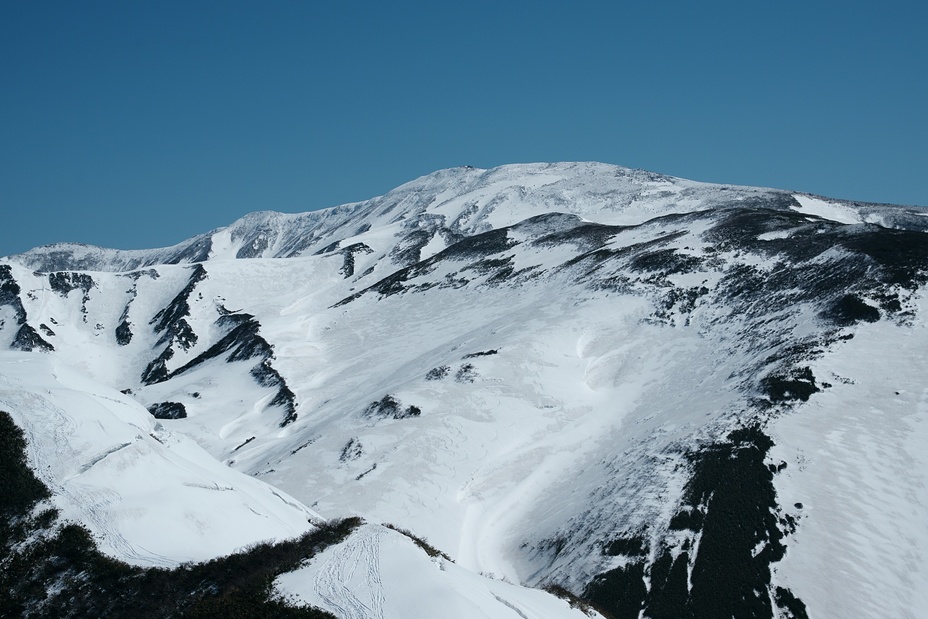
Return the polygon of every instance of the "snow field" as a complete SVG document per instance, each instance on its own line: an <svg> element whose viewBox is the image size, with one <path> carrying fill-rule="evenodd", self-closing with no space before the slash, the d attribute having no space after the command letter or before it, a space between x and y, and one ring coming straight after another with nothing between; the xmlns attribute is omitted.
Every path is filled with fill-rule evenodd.
<svg viewBox="0 0 928 619"><path fill-rule="evenodd" d="M134 401L45 355L5 352L0 354L0 404L27 433L30 461L39 478L53 491L53 502L64 518L85 524L94 534L102 551L132 564L173 566L188 561L200 561L227 554L255 542L292 538L310 530L321 517L292 498L262 482L228 469L190 439L167 431Z"/></svg>
<svg viewBox="0 0 928 619"><path fill-rule="evenodd" d="M470 619L576 619L601 617L597 612L589 615L569 606L567 602L543 591L523 588L507 582L477 574L439 557L432 558L405 536L382 526L364 525L342 544L327 549L299 570L280 576L275 582L276 594L292 603L316 606L328 610L343 619L406 619L410 617L466 617Z"/></svg>

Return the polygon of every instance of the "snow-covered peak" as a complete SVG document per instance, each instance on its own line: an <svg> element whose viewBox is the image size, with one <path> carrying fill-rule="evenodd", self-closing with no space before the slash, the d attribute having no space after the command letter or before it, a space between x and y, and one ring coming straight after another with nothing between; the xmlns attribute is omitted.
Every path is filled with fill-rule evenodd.
<svg viewBox="0 0 928 619"><path fill-rule="evenodd" d="M484 170L467 166L439 170L411 181L369 200L303 213L282 213L268 210L250 213L230 224L170 247L146 250L117 250L67 242L38 248L4 259L43 272L67 270L128 271L158 264L188 263L222 259L287 258L327 252L363 243L379 255L403 256L398 261L423 258L438 252L456 239L509 226L534 216L552 213L573 214L587 221L610 225L637 225L652 218L695 211L755 207L777 210L791 209L843 223L874 223L887 227L928 230L928 221L919 209L848 202L766 188L703 183L620 166L594 162L512 164Z"/></svg>
<svg viewBox="0 0 928 619"><path fill-rule="evenodd" d="M228 225L170 247L146 250L118 250L65 242L36 248L6 259L43 272L67 270L127 271L158 264L190 263L214 259L287 258L315 253L334 246L349 246L370 230L387 231L384 252L402 244L412 231L431 240L439 233L464 236L511 225L533 216L553 212L571 213L594 222L609 224L636 224L659 215L705 208L723 208L744 200L761 198L772 202L789 201L787 194L773 190L705 184L599 162L510 164L487 170L465 167L440 170L399 186L382 196L312 212L293 214L265 211L250 213ZM432 249L440 249L443 244L435 242Z"/></svg>

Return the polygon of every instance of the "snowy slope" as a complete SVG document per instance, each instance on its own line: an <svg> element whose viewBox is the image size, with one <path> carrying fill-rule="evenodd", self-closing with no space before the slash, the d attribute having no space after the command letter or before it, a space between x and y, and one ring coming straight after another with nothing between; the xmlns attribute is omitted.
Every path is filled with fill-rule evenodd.
<svg viewBox="0 0 928 619"><path fill-rule="evenodd" d="M4 366L7 402L96 419L116 401L120 421L97 436L59 440L87 444L44 477L75 518L92 522L109 552L134 560L178 562L189 557L147 525L130 529L126 505L145 523L173 520L195 496L217 496L179 474L164 473L164 486L127 489L132 474L87 476L129 447L97 461L83 476L118 496L107 509L85 507L67 472L126 442L169 472L176 455L196 462L215 487L233 486L265 524L220 548L203 533L197 559L266 537L288 536L297 519L361 515L370 523L345 543L278 582L280 595L352 616L401 616L417 589L404 581L422 584L464 616L549 616L579 612L549 595L515 586L561 585L618 616L916 616L923 600L928 537L918 528L928 464L918 451L924 423L921 356L928 261L927 219L916 209L854 203L767 189L704 184L597 163L514 165L490 170L463 168L436 172L368 201L305 214L258 213L172 248L131 253L89 248L40 248L0 263L0 342L28 361L28 381L13 362ZM425 538L456 562L433 561L385 522ZM54 452L54 443L20 414L38 453ZM147 512L146 499L176 489L178 504ZM57 400L45 393L55 382L45 364L69 379ZM227 509L218 501L201 505L204 512ZM836 560L832 548L850 549Z"/></svg>
<svg viewBox="0 0 928 619"><path fill-rule="evenodd" d="M329 549L300 569L280 577L275 584L278 594L292 603L326 609L345 619L429 617L466 617L474 619L544 619L602 617L592 610L585 614L565 601L539 590L528 589L472 572L440 557L431 558L421 549L410 544L407 537L386 527L366 525L341 546Z"/></svg>
<svg viewBox="0 0 928 619"><path fill-rule="evenodd" d="M200 561L229 553L256 542L289 538L307 532L320 517L291 497L262 482L225 467L186 436L170 432L131 399L46 356L4 352L0 354L0 409L10 412L28 437L32 465L42 481L52 489L54 502L64 518L86 524L99 541L102 550L131 563L141 565L176 565L185 561Z"/></svg>

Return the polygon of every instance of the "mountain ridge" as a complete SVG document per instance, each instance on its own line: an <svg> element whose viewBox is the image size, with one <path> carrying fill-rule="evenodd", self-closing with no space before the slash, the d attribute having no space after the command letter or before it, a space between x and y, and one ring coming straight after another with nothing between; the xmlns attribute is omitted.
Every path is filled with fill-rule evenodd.
<svg viewBox="0 0 928 619"><path fill-rule="evenodd" d="M758 196L801 195L820 200L811 194L753 187L703 183L617 166L588 162L555 164L514 164L486 170L464 167L440 170L404 184L376 198L303 213L281 213L274 211L258 211L247 214L231 224L191 238L169 247L133 250L118 250L77 243L60 243L44 246L4 258L39 271L87 270L94 271L128 271L158 264L190 263L222 258L293 257L320 250L333 243L345 241L353 235L342 228L357 217L358 227L396 220L382 217L399 208L401 217L414 217L413 226L429 229L428 220L442 219L445 227L455 230L454 222L463 216L463 208L437 215L429 210L440 210L443 205L442 195L450 195L483 208L511 200L511 194L538 195L532 204L552 212L559 207L570 209L572 192L590 201L591 193L596 198L576 215L605 215L612 211L606 223L640 223L650 216L669 212L666 206L651 213L635 211L635 193L642 191L673 197L675 207L679 208L680 201L706 201L709 193L730 192L732 201ZM861 217L885 215L885 205L839 200L828 201L862 212ZM496 227L517 223L504 217L494 222L488 213L456 233L472 233L484 226ZM905 207L905 213L900 213L900 207L892 207L897 217L904 217L908 227L919 224L908 215L919 212L917 207ZM597 195L581 185L586 175L598 181ZM653 205L655 201L652 194L646 204Z"/></svg>

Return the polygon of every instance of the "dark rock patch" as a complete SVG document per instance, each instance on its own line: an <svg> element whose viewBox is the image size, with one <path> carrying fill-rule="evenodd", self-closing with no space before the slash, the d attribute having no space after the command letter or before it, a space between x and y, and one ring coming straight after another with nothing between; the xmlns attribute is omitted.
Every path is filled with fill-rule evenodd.
<svg viewBox="0 0 928 619"><path fill-rule="evenodd" d="M54 351L54 347L42 337L32 326L27 323L27 315L20 296L21 289L12 274L12 268L8 265L0 265L0 305L9 305L13 310L18 328L9 348L26 352L38 351L43 352L49 352Z"/></svg>
<svg viewBox="0 0 928 619"><path fill-rule="evenodd" d="M652 564L647 566L644 541L634 536L613 541L604 549L607 555L624 555L633 560L593 578L582 596L613 617L638 617L640 612L653 619L676 618L690 619L774 616L772 596L780 612L793 612L796 618L804 617L804 605L788 591L779 587L772 591L770 566L785 555L773 481L773 473L763 461L773 443L756 425L732 431L725 440L688 453L693 473L685 489L682 504L671 521L671 529L701 536L696 556L689 542L675 551L663 541ZM651 587L645 587L646 577Z"/></svg>
<svg viewBox="0 0 928 619"><path fill-rule="evenodd" d="M225 362L245 361L255 359L261 360L249 371L251 375L261 387L277 388L277 393L268 405L282 408L285 414L280 426L286 426L297 419L296 397L283 378L270 362L274 358L273 347L259 334L260 324L252 315L245 313L233 313L220 307L220 315L215 324L221 329L226 331L225 335L205 351L172 372L167 372L166 363L174 354L170 347L165 348L161 355L149 364L142 376L142 381L146 384L161 382L189 371L212 359L225 355Z"/></svg>
<svg viewBox="0 0 928 619"><path fill-rule="evenodd" d="M181 419L187 417L187 412L185 407L182 403L174 402L163 402L150 405L147 410L157 419Z"/></svg>
<svg viewBox="0 0 928 619"><path fill-rule="evenodd" d="M168 346L163 349L161 353L146 366L141 375L141 382L146 385L154 384L166 381L172 375L168 371L166 366L167 362L174 356L174 352L172 348Z"/></svg>
<svg viewBox="0 0 928 619"><path fill-rule="evenodd" d="M22 324L15 336L10 347L13 349L28 352L38 351L43 352L50 352L55 350L53 345L44 340L34 328L28 324Z"/></svg>
<svg viewBox="0 0 928 619"><path fill-rule="evenodd" d="M443 365L432 369L426 374L425 379L430 381L441 380L445 378L450 372L450 367L446 365Z"/></svg>
<svg viewBox="0 0 928 619"><path fill-rule="evenodd" d="M207 278L207 273L202 264L196 264L186 285L167 306L158 312L150 322L154 327L155 332L162 334L157 343L162 344L169 342L175 344L186 350L196 344L198 338L186 320L190 312L189 299L198 283Z"/></svg>
<svg viewBox="0 0 928 619"><path fill-rule="evenodd" d="M343 256L343 265L339 272L347 279L355 274L355 254L362 253L368 254L373 253L372 249L364 243L355 243L343 249L341 253Z"/></svg>
<svg viewBox="0 0 928 619"><path fill-rule="evenodd" d="M124 319L115 329L115 336L117 343L121 346L127 345L131 342L133 335L131 328L131 323Z"/></svg>
<svg viewBox="0 0 928 619"><path fill-rule="evenodd" d="M403 419L421 416L421 410L418 406L411 405L404 408L400 402L394 396L387 394L380 400L372 403L364 410L364 417Z"/></svg>

